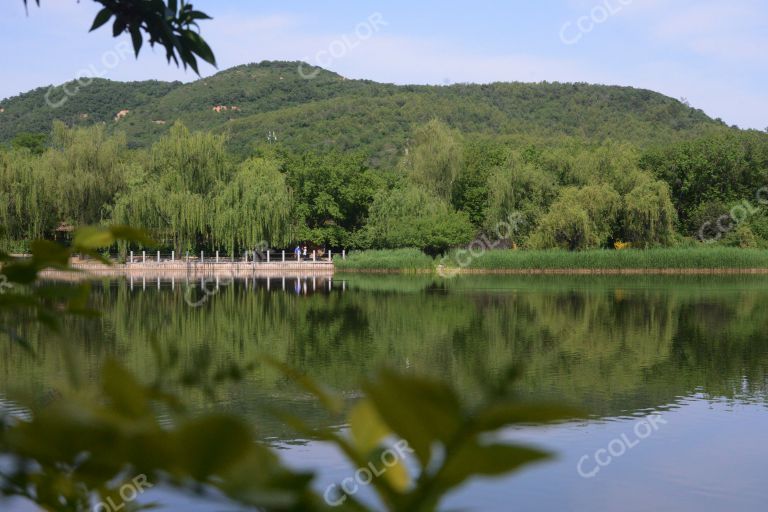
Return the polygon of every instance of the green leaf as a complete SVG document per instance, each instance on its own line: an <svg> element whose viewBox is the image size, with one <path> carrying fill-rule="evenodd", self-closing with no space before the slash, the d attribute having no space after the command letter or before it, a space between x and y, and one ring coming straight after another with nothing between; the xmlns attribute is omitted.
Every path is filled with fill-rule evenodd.
<svg viewBox="0 0 768 512"><path fill-rule="evenodd" d="M431 447L436 442L448 442L456 433L461 423L463 414L456 394L450 387L442 383L418 377L399 375L391 371L384 370L373 380L366 382L363 387L382 420L396 433L408 442L423 466L427 466L431 458Z"/></svg>
<svg viewBox="0 0 768 512"><path fill-rule="evenodd" d="M90 249L79 249L82 255L91 257L97 261L106 265L111 265L111 260L100 252L96 250Z"/></svg>
<svg viewBox="0 0 768 512"><path fill-rule="evenodd" d="M139 26L134 25L130 27L130 32L135 53L135 56L138 57L141 48L143 43L143 40Z"/></svg>
<svg viewBox="0 0 768 512"><path fill-rule="evenodd" d="M215 66L216 64L215 57L212 51L208 45L199 34L191 30L184 30L181 35L186 41L191 51L198 55L207 62Z"/></svg>
<svg viewBox="0 0 768 512"><path fill-rule="evenodd" d="M77 250L97 249L110 246L115 242L115 238L109 228L93 226L89 226L78 229L75 233L73 240L73 247Z"/></svg>
<svg viewBox="0 0 768 512"><path fill-rule="evenodd" d="M25 263L19 263L17 264L11 264L4 266L2 271L10 283L11 282L21 284L29 284L35 281L38 273L38 269L36 266Z"/></svg>
<svg viewBox="0 0 768 512"><path fill-rule="evenodd" d="M134 376L117 362L110 359L104 365L102 372L102 387L105 394L110 400L113 409L122 415L132 418L138 418L151 413L145 388L138 382Z"/></svg>
<svg viewBox="0 0 768 512"><path fill-rule="evenodd" d="M401 493L405 491L410 483L410 477L402 456L398 456L393 463L383 466L383 455L387 450L399 455L396 450L386 447L384 441L393 434L390 428L382 421L372 403L367 399L362 399L351 410L348 417L353 443L353 447L356 452L375 467L386 468L382 476L393 490Z"/></svg>
<svg viewBox="0 0 768 512"><path fill-rule="evenodd" d="M145 230L133 228L125 225L113 225L109 229L115 239L137 243L147 247L155 246L156 243Z"/></svg>
<svg viewBox="0 0 768 512"><path fill-rule="evenodd" d="M204 20L209 19L214 19L205 13L200 11L196 11L192 10L187 13L187 19L190 20L196 20L200 19Z"/></svg>
<svg viewBox="0 0 768 512"><path fill-rule="evenodd" d="M177 447L180 451L183 470L197 479L202 481L214 475L218 475L230 468L250 452L254 441L252 432L242 420L234 416L214 414L190 420L181 426L176 434Z"/></svg>
<svg viewBox="0 0 768 512"><path fill-rule="evenodd" d="M97 29L109 21L113 14L109 8L105 7L99 11L94 20L92 26L89 31L93 31Z"/></svg>
<svg viewBox="0 0 768 512"><path fill-rule="evenodd" d="M366 456L380 446L383 440L392 434L391 430L381 419L370 401L366 399L362 399L351 410L349 414L348 419L353 440L356 448L362 456Z"/></svg>
<svg viewBox="0 0 768 512"><path fill-rule="evenodd" d="M117 16L113 24L113 37L117 37L119 35L124 32L127 25L126 20L119 16Z"/></svg>
<svg viewBox="0 0 768 512"><path fill-rule="evenodd" d="M260 359L269 365L277 369L284 375L308 392L318 398L323 406L329 411L336 414L340 413L343 407L343 402L340 396L329 388L322 385L291 367L275 359L268 356L263 356Z"/></svg>
<svg viewBox="0 0 768 512"><path fill-rule="evenodd" d="M145 231L121 225L110 226L112 227L89 226L78 229L74 235L73 244L73 248L77 251L88 251L110 246L118 240L122 240L139 243L146 246L150 246L154 245L153 240L147 235Z"/></svg>
<svg viewBox="0 0 768 512"><path fill-rule="evenodd" d="M261 510L318 510L318 506L307 506L305 502L311 495L308 488L312 478L311 473L305 473L293 472L281 466L279 459L274 453L267 448L251 442L249 451L243 453L243 457L221 475L222 480L218 487L229 496L242 503L257 507Z"/></svg>
<svg viewBox="0 0 768 512"><path fill-rule="evenodd" d="M67 266L71 252L65 247L54 242L42 240L35 240L30 245L30 250L32 254L34 263L40 267L53 266L63 267Z"/></svg>
<svg viewBox="0 0 768 512"><path fill-rule="evenodd" d="M446 490L458 486L468 478L475 475L496 476L508 473L533 462L545 460L550 457L548 453L535 449L509 444L496 444L482 445L472 441L467 441L455 453L450 455L445 465L438 474L437 485Z"/></svg>

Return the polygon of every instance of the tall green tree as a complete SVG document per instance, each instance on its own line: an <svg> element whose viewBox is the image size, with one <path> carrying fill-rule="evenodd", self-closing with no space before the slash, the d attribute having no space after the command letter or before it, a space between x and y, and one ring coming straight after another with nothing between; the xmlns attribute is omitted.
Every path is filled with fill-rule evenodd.
<svg viewBox="0 0 768 512"><path fill-rule="evenodd" d="M413 183L421 187L443 200L447 201L451 199L454 183L458 177L463 164L463 153L459 134L437 119L434 119L426 124L415 128L413 135L413 142L403 163L408 176Z"/></svg>
<svg viewBox="0 0 768 512"><path fill-rule="evenodd" d="M46 143L48 136L43 133L18 132L11 141L11 147L15 149L27 149L32 153L37 155L41 154L45 151Z"/></svg>
<svg viewBox="0 0 768 512"><path fill-rule="evenodd" d="M204 194L211 191L216 182L229 179L232 171L227 153L225 149L226 139L225 135L216 135L209 132L195 131L190 131L184 124L179 122L172 127L168 134L158 140L152 147L150 153L150 171L155 175L173 174L178 182L178 186L195 193Z"/></svg>
<svg viewBox="0 0 768 512"><path fill-rule="evenodd" d="M465 212L457 212L444 200L434 197L431 193L420 187L408 184L379 192L372 204L368 223L365 230L361 235L361 246L372 248L384 248L417 247L432 255L443 253L449 248L465 245L471 241L475 230Z"/></svg>
<svg viewBox="0 0 768 512"><path fill-rule="evenodd" d="M116 197L112 220L148 230L162 243L174 247L177 251L207 246L213 249L210 228L213 217L214 192L221 182L230 178L232 170L224 148L225 137L199 132L190 132L183 124L176 124L167 135L159 140L150 150L145 169L134 169L129 189Z"/></svg>
<svg viewBox="0 0 768 512"><path fill-rule="evenodd" d="M272 247L284 247L295 240L294 236L295 207L292 194L287 185L285 177L280 171L280 163L270 159L251 159L241 164L231 182L222 187L215 198L214 218L212 228L216 241L222 242L230 254L234 254L241 249L252 249L260 246L264 243Z"/></svg>
<svg viewBox="0 0 768 512"><path fill-rule="evenodd" d="M365 155L358 153L345 154L332 152L327 154L311 153L290 156L285 165L287 183L294 192L296 213L300 222L300 229L297 235L299 239L332 246L346 246L352 243L353 234L363 226L375 193L383 186L383 179L368 168Z"/></svg>
<svg viewBox="0 0 768 512"><path fill-rule="evenodd" d="M498 168L489 176L486 184L488 199L485 215L484 229L487 233L494 234L497 230L499 223L509 222L510 217L514 217L521 220L516 224L517 230L512 234L514 243L520 244L537 224L540 218L558 195L557 185L553 177L532 163L525 163L518 159L512 159L504 166Z"/></svg>
<svg viewBox="0 0 768 512"><path fill-rule="evenodd" d="M595 185L580 188L570 187L564 188L558 199L551 206L548 212L542 218L540 223L529 239L529 246L536 248L560 248L574 251L605 246L612 237L621 205L621 196L609 185Z"/></svg>
<svg viewBox="0 0 768 512"><path fill-rule="evenodd" d="M695 235L699 228L697 218L703 204L715 202L726 203L743 200L754 201L757 191L768 182L768 136L758 132L719 131L707 136L648 152L640 159L641 167L653 173L668 184L682 225L688 235Z"/></svg>
<svg viewBox="0 0 768 512"><path fill-rule="evenodd" d="M674 236L677 213L672 202L668 185L664 182L660 181L647 180L637 186L624 197L624 225L625 241L631 242L635 247L645 247L671 244Z"/></svg>
<svg viewBox="0 0 768 512"><path fill-rule="evenodd" d="M452 203L456 209L467 213L472 223L478 228L482 228L485 223L489 198L489 194L493 195L493 188L489 186L488 181L491 175L506 164L510 158L510 151L502 144L489 140L480 140L466 143L463 150L463 166L459 169L459 173L453 185L452 196Z"/></svg>

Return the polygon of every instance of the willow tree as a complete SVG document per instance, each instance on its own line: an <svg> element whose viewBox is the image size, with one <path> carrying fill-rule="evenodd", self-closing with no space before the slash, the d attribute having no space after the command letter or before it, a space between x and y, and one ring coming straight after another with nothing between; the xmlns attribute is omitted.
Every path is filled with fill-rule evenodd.
<svg viewBox="0 0 768 512"><path fill-rule="evenodd" d="M225 148L226 139L225 135L216 135L209 132L192 132L179 121L173 125L166 136L159 139L152 147L150 153L150 169L155 175L178 174L181 186L186 190L200 194L207 194L212 191L217 181L229 179L231 172Z"/></svg>
<svg viewBox="0 0 768 512"><path fill-rule="evenodd" d="M176 123L167 134L150 148L146 169L135 170L129 180L130 188L116 198L112 220L149 230L160 241L180 251L211 243L212 200L221 180L229 179L231 172L224 146L226 137L202 132L190 132L182 123Z"/></svg>
<svg viewBox="0 0 768 512"><path fill-rule="evenodd" d="M534 248L559 248L571 250L578 250L605 246L613 235L621 205L621 197L610 185L595 185L580 188L570 187L563 189L559 198L552 205L528 240L528 244Z"/></svg>
<svg viewBox="0 0 768 512"><path fill-rule="evenodd" d="M59 122L54 122L51 147L41 154L22 147L4 153L0 158L0 220L6 228L8 237L15 240L29 240L49 236L54 229L63 223L74 225L98 224L105 218L115 195L125 187L124 176L129 157L123 136L107 136L103 125L71 129Z"/></svg>
<svg viewBox="0 0 768 512"><path fill-rule="evenodd" d="M0 245L7 249L16 249L21 248L12 241L27 241L44 237L46 233L55 227L56 219L54 212L51 194L52 186L52 175L43 168L41 158L32 154L26 150L14 150L0 153L0 224L5 232Z"/></svg>
<svg viewBox="0 0 768 512"><path fill-rule="evenodd" d="M579 186L584 186L608 183L621 194L625 194L632 189L640 172L638 163L640 156L636 148L629 143L619 143L608 140L596 147L582 143L575 143L569 144L555 150L552 155L562 169L560 179L561 183Z"/></svg>
<svg viewBox="0 0 768 512"><path fill-rule="evenodd" d="M292 194L286 183L285 176L280 172L278 162L270 159L258 159L247 160L239 168L232 181L222 188L215 197L212 226L214 239L223 243L229 253L234 254L236 250L258 247L265 243L270 246L285 246L292 242L293 235L294 205Z"/></svg>
<svg viewBox="0 0 768 512"><path fill-rule="evenodd" d="M667 244L671 242L674 236L674 226L677 219L677 213L671 198L670 187L663 181L654 181L649 179L632 189L624 198L624 231L626 240L631 242L635 245L644 247L661 244Z"/></svg>
<svg viewBox="0 0 768 512"><path fill-rule="evenodd" d="M156 183L146 183L132 189L128 192L117 197L113 212L113 222L123 224L147 230L163 245L172 247L179 253L183 250L195 249L198 245L199 240L206 235L209 218L209 202L202 195L183 190L174 190Z"/></svg>
<svg viewBox="0 0 768 512"><path fill-rule="evenodd" d="M489 175L487 182L487 190L488 198L485 214L484 230L491 235L498 233L500 223L508 222L511 217L519 219L516 232L511 234L514 243L521 243L535 225L557 195L557 188L555 180L548 174L532 164L528 164L517 161L512 161L506 165L498 168Z"/></svg>
<svg viewBox="0 0 768 512"><path fill-rule="evenodd" d="M107 135L103 124L80 128L69 128L60 122L53 122L52 147L43 155L41 164L53 177L52 190L53 204L58 221L78 226L96 224L105 219L105 214L118 192L124 190L126 169L132 156L127 152L125 134Z"/></svg>
<svg viewBox="0 0 768 512"><path fill-rule="evenodd" d="M442 122L435 119L415 129L413 136L413 144L404 160L404 166L412 182L443 200L447 201L451 199L453 185L458 176L462 166L463 150L458 132L451 129Z"/></svg>

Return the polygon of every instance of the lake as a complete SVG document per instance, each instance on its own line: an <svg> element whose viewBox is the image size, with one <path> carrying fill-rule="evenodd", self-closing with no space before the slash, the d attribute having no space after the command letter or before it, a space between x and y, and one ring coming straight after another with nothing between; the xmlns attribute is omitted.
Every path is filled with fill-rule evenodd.
<svg viewBox="0 0 768 512"><path fill-rule="evenodd" d="M589 419L538 428L510 429L503 434L556 452L557 459L499 479L475 480L448 498L442 509L548 511L552 510L631 511L764 511L768 502L768 479L766 475L768 418L768 276L461 276L451 279L418 276L338 275L334 277L285 278L196 281L134 278L96 281L93 290L94 305L105 313L100 319L68 319L63 337L28 328L25 333L41 355L35 362L18 345L3 345L0 363L0 394L22 391L53 399L67 384L66 357L77 362L84 379L95 379L102 361L114 354L145 379L154 376L153 346L162 346L179 355L179 376L205 363L216 369L233 360L244 364L267 352L344 393L350 400L359 395L359 379L382 365L434 375L453 382L467 401L477 400L484 383L515 363L525 367L517 388L523 397L580 406L590 413ZM216 385L210 395L198 389L182 388L183 397L197 410L224 409L246 414L257 425L261 438L277 447L291 465L317 469L319 490L354 473L336 452L321 442L299 438L263 409L275 405L290 409L316 427L331 426L319 407L273 370L257 367L243 382ZM166 502L171 510L223 510L211 504L198 503L155 489L146 496ZM14 501L2 510L31 510Z"/></svg>

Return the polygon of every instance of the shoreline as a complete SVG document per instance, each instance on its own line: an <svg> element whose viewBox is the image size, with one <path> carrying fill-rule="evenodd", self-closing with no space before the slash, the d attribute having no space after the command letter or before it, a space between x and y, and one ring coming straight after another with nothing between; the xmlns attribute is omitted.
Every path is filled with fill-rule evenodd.
<svg viewBox="0 0 768 512"><path fill-rule="evenodd" d="M115 264L110 266L95 262L71 264L71 270L61 270L47 269L41 272L41 278L60 280L69 280L96 279L106 277L192 278L201 277L230 277L234 278L261 277L328 277L334 274L333 263L325 261L321 262L281 263L232 263L228 262L204 264L168 263L149 263Z"/></svg>
<svg viewBox="0 0 768 512"><path fill-rule="evenodd" d="M526 269L446 269L442 270L422 269L365 269L358 268L338 270L339 273L384 274L434 274L440 277L449 278L458 275L768 275L768 268L634 268L613 268L601 269L597 268L561 269L536 268Z"/></svg>
<svg viewBox="0 0 768 512"><path fill-rule="evenodd" d="M117 277L194 277L207 276L252 277L294 277L331 276L335 274L426 275L447 278L463 275L768 275L768 268L706 268L702 267L678 268L486 268L479 269L459 268L428 269L396 268L381 269L365 268L335 269L331 263L287 264L224 264L182 266L178 265L148 264L118 265L113 266L77 264L73 266L71 271L53 270L46 270L41 273L41 277L52 279L77 280L84 278Z"/></svg>
<svg viewBox="0 0 768 512"><path fill-rule="evenodd" d="M431 275L446 278L462 275L703 275L768 275L768 251L751 252L727 251L721 259L699 256L718 255L707 251L691 252L676 250L656 253L673 257L665 258L646 258L655 252L629 252L555 253L551 252L497 253L500 257L485 261L483 266L446 266L428 258L390 258L402 251L385 251L369 253L372 257L365 261L349 261L293 261L253 262L233 261L211 262L157 261L105 264L91 260L72 262L71 271L47 270L42 273L42 277L71 280L105 277L214 277L233 277L332 276L336 273L361 274ZM737 254L758 254L757 258L732 258Z"/></svg>

